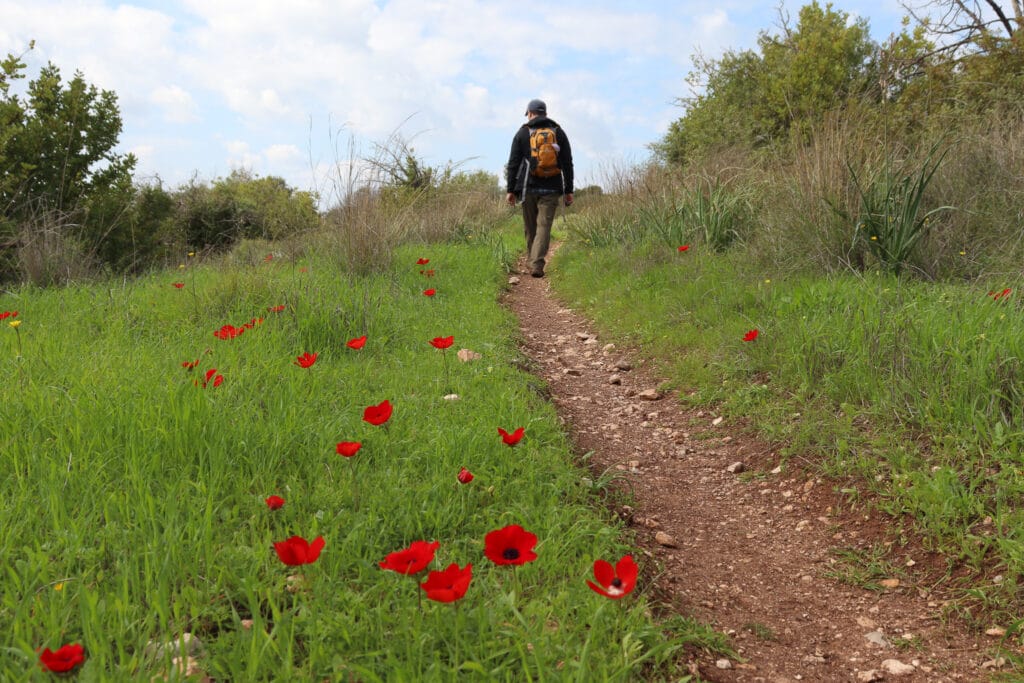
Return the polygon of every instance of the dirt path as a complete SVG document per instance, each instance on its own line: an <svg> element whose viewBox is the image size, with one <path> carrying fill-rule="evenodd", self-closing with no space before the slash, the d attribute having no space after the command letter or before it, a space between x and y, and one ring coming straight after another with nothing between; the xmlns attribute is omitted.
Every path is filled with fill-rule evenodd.
<svg viewBox="0 0 1024 683"><path fill-rule="evenodd" d="M831 578L848 566L837 560L842 551L867 550L884 541L885 521L862 512L843 511L829 484L780 462L775 452L725 416L684 409L672 394L658 394L659 379L623 350L611 347L591 333L591 323L560 304L550 292L548 278L532 279L522 267L512 276L506 303L520 318L525 353L532 358L580 452L594 451L590 464L597 475L613 469L622 475L617 485L627 488L635 502L616 511L633 527L646 559L647 588L658 600L729 633L742 660L727 661L704 655L689 664L704 680L779 683L787 681L989 681L996 638L970 635L941 619L943 598L928 576L939 560L920 549L897 548L889 558L900 584L874 591ZM557 258L548 276L558 277Z"/></svg>

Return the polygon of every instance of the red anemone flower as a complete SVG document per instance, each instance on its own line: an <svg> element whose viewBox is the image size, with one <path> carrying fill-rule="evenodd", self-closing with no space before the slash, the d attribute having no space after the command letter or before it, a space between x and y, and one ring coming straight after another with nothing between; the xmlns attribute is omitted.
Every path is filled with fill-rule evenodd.
<svg viewBox="0 0 1024 683"><path fill-rule="evenodd" d="M362 349L365 345L367 338L366 334L362 336L355 338L349 340L346 344L350 349L357 350Z"/></svg>
<svg viewBox="0 0 1024 683"><path fill-rule="evenodd" d="M678 251L680 252L684 252L689 250L689 245L682 245L678 247Z"/></svg>
<svg viewBox="0 0 1024 683"><path fill-rule="evenodd" d="M515 446L523 438L525 431L524 427L517 428L514 432L510 433L499 427L496 429L501 436L504 443L510 447Z"/></svg>
<svg viewBox="0 0 1024 683"><path fill-rule="evenodd" d="M246 327L236 327L230 324L226 324L212 334L217 337L224 340L228 339L232 339L237 337L245 332Z"/></svg>
<svg viewBox="0 0 1024 683"><path fill-rule="evenodd" d="M420 265L425 265L429 263L429 259L420 257L415 264Z"/></svg>
<svg viewBox="0 0 1024 683"><path fill-rule="evenodd" d="M465 467L462 467L457 475L457 480L462 484L468 484L474 479L474 475Z"/></svg>
<svg viewBox="0 0 1024 683"><path fill-rule="evenodd" d="M300 357L299 355L294 363L300 367L305 368L309 368L316 362L318 355L317 353L304 352Z"/></svg>
<svg viewBox="0 0 1024 683"><path fill-rule="evenodd" d="M423 294L428 297L433 297L436 293L436 289L432 288L424 290Z"/></svg>
<svg viewBox="0 0 1024 683"><path fill-rule="evenodd" d="M273 312L280 312L285 310L286 306L286 305L281 304L283 305L272 306L274 307L268 307L268 311Z"/></svg>
<svg viewBox="0 0 1024 683"><path fill-rule="evenodd" d="M611 599L620 599L634 590L638 574L638 568L631 555L626 555L617 562L614 569L610 563L602 559L596 560L594 564L594 576L597 582L587 581L588 586L594 591Z"/></svg>
<svg viewBox="0 0 1024 683"><path fill-rule="evenodd" d="M0 314L0 320L3 320L9 317L18 317L18 311L5 311Z"/></svg>
<svg viewBox="0 0 1024 683"><path fill-rule="evenodd" d="M268 253L264 258L264 262L268 262L272 261L274 257L273 253Z"/></svg>
<svg viewBox="0 0 1024 683"><path fill-rule="evenodd" d="M275 495L271 495L265 499L265 503L270 510L277 510L281 508L285 504L285 500L279 496Z"/></svg>
<svg viewBox="0 0 1024 683"><path fill-rule="evenodd" d="M384 569L407 575L414 575L424 571L433 560L435 553L440 544L439 542L414 541L408 548L388 554L378 565Z"/></svg>
<svg viewBox="0 0 1024 683"><path fill-rule="evenodd" d="M428 599L438 602L449 603L462 598L466 592L472 579L472 564L468 564L461 570L455 562L442 571L431 571L426 581L419 586L425 591Z"/></svg>
<svg viewBox="0 0 1024 683"><path fill-rule="evenodd" d="M757 339L759 335L759 329L752 329L747 332L744 336L742 340L745 342L751 342Z"/></svg>
<svg viewBox="0 0 1024 683"><path fill-rule="evenodd" d="M188 370L192 370L197 366L201 359L196 359L193 361L188 361L182 362L182 367Z"/></svg>
<svg viewBox="0 0 1024 683"><path fill-rule="evenodd" d="M40 654L39 661L44 668L55 673L65 673L70 671L83 663L85 659L83 646L79 644L67 644L54 651L49 648L45 648Z"/></svg>
<svg viewBox="0 0 1024 683"><path fill-rule="evenodd" d="M382 425L388 421L392 415L393 411L393 407L386 398L383 402L375 406L369 406L364 409L363 420L373 425L378 426Z"/></svg>
<svg viewBox="0 0 1024 683"><path fill-rule="evenodd" d="M183 282L175 282L171 285L178 289L182 289L185 285L185 283Z"/></svg>
<svg viewBox="0 0 1024 683"><path fill-rule="evenodd" d="M223 383L224 379L222 375L217 374L217 368L212 368L207 371L201 384L202 388L206 388L212 382L214 387L218 387ZM199 380L195 380L193 384L200 386Z"/></svg>
<svg viewBox="0 0 1024 683"><path fill-rule="evenodd" d="M497 565L521 565L536 560L537 556L533 549L538 541L536 535L526 531L520 525L510 525L503 528L489 532L485 537L485 556Z"/></svg>
<svg viewBox="0 0 1024 683"><path fill-rule="evenodd" d="M319 536L310 543L301 536L293 536L283 541L274 543L275 550L280 560L286 565L295 566L312 563L317 560L325 544L323 537Z"/></svg>
<svg viewBox="0 0 1024 683"><path fill-rule="evenodd" d="M355 455L360 450L361 446L361 442L341 442L336 445L336 452L343 457L349 458Z"/></svg>
<svg viewBox="0 0 1024 683"><path fill-rule="evenodd" d="M454 338L452 335L447 337L436 337L432 339L429 343L433 346L438 349L446 349L452 346Z"/></svg>
<svg viewBox="0 0 1024 683"><path fill-rule="evenodd" d="M420 272L426 276L424 277L433 277L435 273L435 269L427 269L429 270L422 271Z"/></svg>

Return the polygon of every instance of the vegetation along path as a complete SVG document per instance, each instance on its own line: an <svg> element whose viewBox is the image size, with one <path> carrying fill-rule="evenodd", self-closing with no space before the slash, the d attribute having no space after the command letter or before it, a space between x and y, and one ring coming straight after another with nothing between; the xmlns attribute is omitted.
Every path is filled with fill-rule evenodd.
<svg viewBox="0 0 1024 683"><path fill-rule="evenodd" d="M703 410L685 410L671 394L660 391L658 378L623 350L591 333L589 322L558 302L550 291L548 279L533 279L522 268L511 276L507 304L520 319L524 350L543 379L581 454L585 452L596 479L615 475L615 512L633 529L643 557L648 590L672 609L707 622L730 635L739 657L733 660L695 654L690 669L707 681L983 681L998 675L992 636L971 636L943 617L944 599L932 583L939 560L912 542L906 546L899 578L858 582L845 575L841 552L853 547L871 548L883 538L884 518L845 508L829 483L780 462L772 447L754 440L728 417Z"/></svg>

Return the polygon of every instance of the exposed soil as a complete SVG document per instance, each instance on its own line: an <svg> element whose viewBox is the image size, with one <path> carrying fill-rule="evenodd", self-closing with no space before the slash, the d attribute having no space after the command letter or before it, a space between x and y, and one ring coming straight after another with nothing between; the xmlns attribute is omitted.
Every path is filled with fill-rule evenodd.
<svg viewBox="0 0 1024 683"><path fill-rule="evenodd" d="M521 265L511 279L506 303L520 319L524 353L532 359L580 453L594 452L587 462L597 477L609 472L621 475L614 484L632 500L629 505L616 504L616 511L635 531L648 594L668 609L701 620L730 635L739 657L725 662L720 655L691 653L690 670L706 681L780 683L788 681L986 681L997 673L994 651L1000 638L970 633L958 622L943 617L945 598L936 573L946 565L915 542L893 544L887 533L893 520L846 505L833 490L837 485L779 459L776 449L754 437L749 424L707 411L686 409L673 393L658 390L662 380L627 349L611 347L593 333L591 323L556 300L546 278L535 279ZM838 578L864 567L843 558L874 549L885 550L888 575L845 581ZM733 463L742 463L741 472L729 471ZM557 258L548 276L557 277Z"/></svg>

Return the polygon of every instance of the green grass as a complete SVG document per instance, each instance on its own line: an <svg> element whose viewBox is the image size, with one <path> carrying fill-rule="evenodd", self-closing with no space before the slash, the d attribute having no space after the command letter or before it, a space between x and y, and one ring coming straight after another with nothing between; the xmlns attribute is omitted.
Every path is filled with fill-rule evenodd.
<svg viewBox="0 0 1024 683"><path fill-rule="evenodd" d="M325 258L223 269L198 265L137 280L46 291L23 289L0 294L0 310L19 310L20 328L0 327L0 558L0 680L49 680L38 664L36 650L79 641L87 650L81 681L148 681L170 663L146 661L144 647L192 633L206 644L200 666L217 680L455 680L556 680L680 679L676 659L683 647L726 648L720 636L694 622L655 623L643 589L615 604L592 593L585 584L596 558L616 559L630 550L618 525L594 501L551 405L543 399L536 379L521 372L512 316L497 304L510 251L505 236L483 235L460 244L398 249L392 269L360 278L335 270ZM466 597L454 606L420 601L412 580L380 569L377 562L415 540L441 541L433 568L473 563L474 578ZM485 533L516 522L539 536L538 560L515 571L491 565L482 552ZM271 545L294 534L327 542L319 561L296 570L279 563ZM388 398L396 409L386 428L361 421L363 408ZM233 340L220 340L212 331L261 317L266 320ZM526 427L526 438L513 449L501 444L496 427ZM225 377L222 386L197 387L193 382L212 367ZM334 453L339 441L362 441L363 449L351 460ZM456 340L446 357L427 342L449 334ZM460 363L453 354L463 346L483 354L475 363ZM292 362L305 351L320 354L314 366L304 370ZM273 493L286 499L284 508L270 512L262 500ZM347 349L344 341L365 333L369 339L361 352ZM426 279L414 261L427 256L437 276ZM461 465L477 475L469 486L455 482ZM289 574L303 574L300 591L287 591ZM195 371L181 365L199 358Z"/></svg>
<svg viewBox="0 0 1024 683"><path fill-rule="evenodd" d="M1011 279L981 283L927 283L878 274L820 276L777 272L758 267L752 253L737 250L718 255L698 246L683 254L661 244L599 248L572 243L559 252L552 281L560 295L595 318L606 333L636 347L659 364L688 404L720 406L726 416L752 415L762 436L789 444L785 452L832 476L847 493L874 492L881 507L899 518L908 514L931 547L941 549L951 560L1004 578L997 586L979 574L972 589L984 593L988 608L1016 614L1024 562L1024 321L1019 296L1021 282ZM751 328L761 333L753 343L741 340ZM991 296L1006 288L1014 290L1007 297Z"/></svg>

